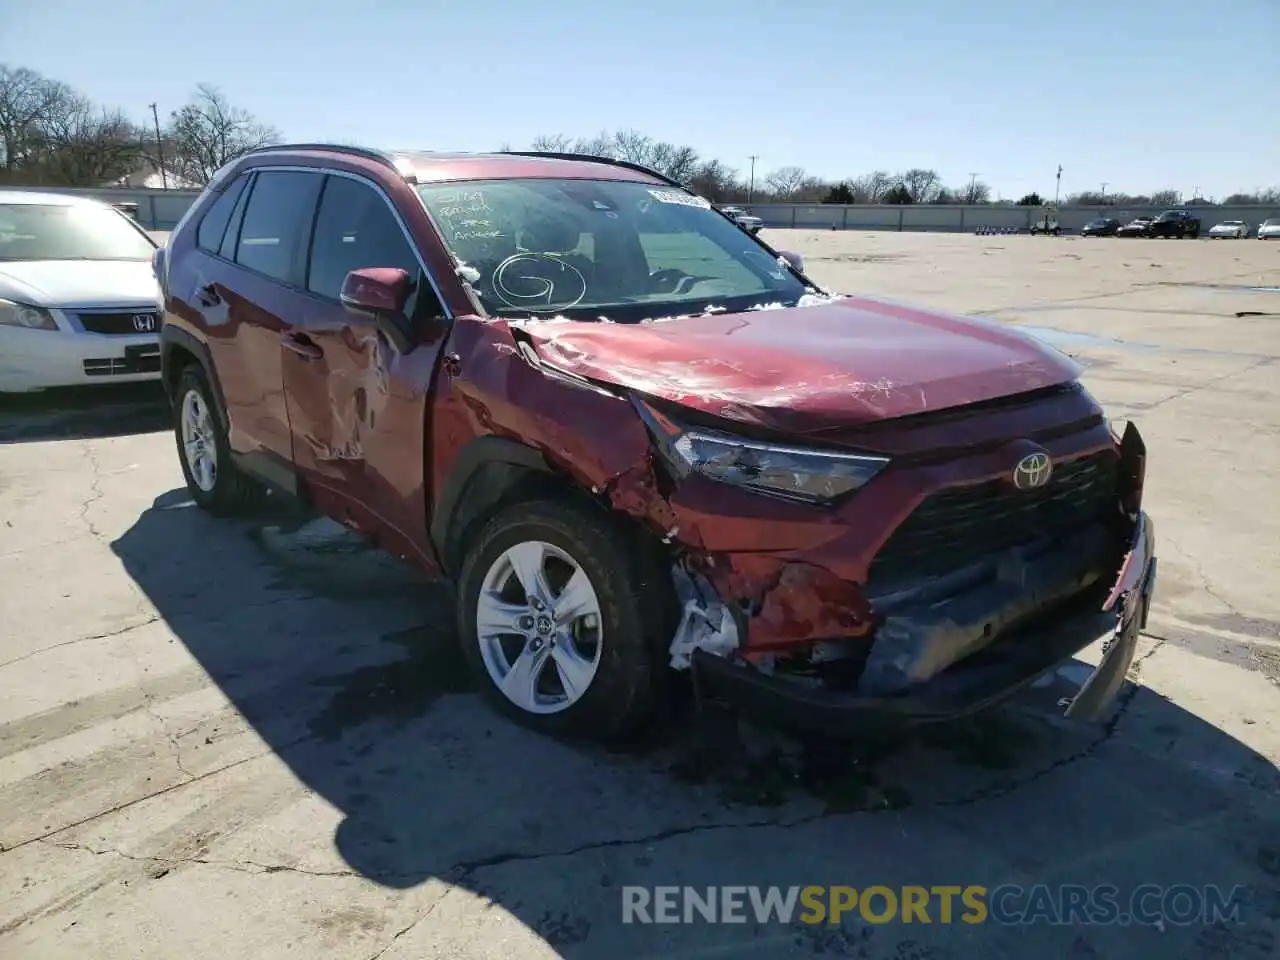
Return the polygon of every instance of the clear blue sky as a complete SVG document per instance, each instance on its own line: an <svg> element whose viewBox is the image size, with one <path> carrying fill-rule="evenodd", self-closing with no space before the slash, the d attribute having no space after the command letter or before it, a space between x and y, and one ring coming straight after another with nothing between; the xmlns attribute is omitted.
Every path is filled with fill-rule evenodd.
<svg viewBox="0 0 1280 960"><path fill-rule="evenodd" d="M1062 193L1100 187L1136 193L1166 188L1217 196L1280 184L1280 0L904 0L649 0L642 2L432 0L202 0L0 0L0 62L34 67L142 120L152 100L166 116L197 82L210 82L293 140L337 138L378 146L484 150L526 145L538 133L584 134L627 127L695 147L746 172L749 154L759 154L758 173L792 163L829 178L915 166L935 167L949 184L961 184L972 171L1007 198L1035 189L1052 196L1056 165L1063 164Z"/></svg>

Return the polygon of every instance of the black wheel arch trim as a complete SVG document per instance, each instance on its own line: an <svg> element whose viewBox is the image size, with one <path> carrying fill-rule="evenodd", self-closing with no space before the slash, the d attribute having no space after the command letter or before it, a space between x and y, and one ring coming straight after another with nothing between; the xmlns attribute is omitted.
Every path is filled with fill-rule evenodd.
<svg viewBox="0 0 1280 960"><path fill-rule="evenodd" d="M167 323L162 325L160 334L161 352L161 378L171 402L176 401L171 392L175 372L172 368L172 359L175 348L180 348L194 356L201 366L214 392L218 415L224 429L229 427L226 402L222 387L208 347L190 332Z"/></svg>
<svg viewBox="0 0 1280 960"><path fill-rule="evenodd" d="M502 495L531 473L550 477L556 474L539 450L514 440L493 436L483 436L472 439L462 449L435 503L430 522L429 535L446 573L453 574L456 564L452 562L459 537L463 534L467 517L460 510L475 480L494 466L507 468L501 484L485 492L489 505L498 502ZM484 509L485 503L481 501L476 512Z"/></svg>

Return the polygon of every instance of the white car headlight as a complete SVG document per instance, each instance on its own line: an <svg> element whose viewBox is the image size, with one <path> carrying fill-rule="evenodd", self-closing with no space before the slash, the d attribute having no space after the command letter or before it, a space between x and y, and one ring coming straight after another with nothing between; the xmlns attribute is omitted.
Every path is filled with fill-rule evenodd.
<svg viewBox="0 0 1280 960"><path fill-rule="evenodd" d="M50 312L42 308L18 302L0 299L0 325L16 326L31 329L56 330L57 326Z"/></svg>

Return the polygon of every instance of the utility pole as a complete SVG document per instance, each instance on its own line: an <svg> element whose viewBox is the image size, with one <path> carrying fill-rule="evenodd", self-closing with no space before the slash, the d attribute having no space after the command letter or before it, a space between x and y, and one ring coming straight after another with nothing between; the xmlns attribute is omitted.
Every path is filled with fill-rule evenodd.
<svg viewBox="0 0 1280 960"><path fill-rule="evenodd" d="M164 163L162 142L158 118L157 104L153 102L149 105L152 112L155 129L158 163L162 179L162 189L167 189L167 177Z"/></svg>
<svg viewBox="0 0 1280 960"><path fill-rule="evenodd" d="M1055 207L1058 206L1060 194L1061 176L1062 176L1063 168L1061 164L1059 164L1057 169L1055 195Z"/></svg>
<svg viewBox="0 0 1280 960"><path fill-rule="evenodd" d="M1101 182L1101 198L1103 203L1105 203L1106 189L1108 185L1108 182Z"/></svg>
<svg viewBox="0 0 1280 960"><path fill-rule="evenodd" d="M754 184L754 171L756 162L759 158L758 155L750 155L749 159L751 161L749 185L747 202L750 204L752 199Z"/></svg>
<svg viewBox="0 0 1280 960"><path fill-rule="evenodd" d="M965 201L969 204L974 204L974 190L978 173L974 172L970 173L971 180L969 190Z"/></svg>

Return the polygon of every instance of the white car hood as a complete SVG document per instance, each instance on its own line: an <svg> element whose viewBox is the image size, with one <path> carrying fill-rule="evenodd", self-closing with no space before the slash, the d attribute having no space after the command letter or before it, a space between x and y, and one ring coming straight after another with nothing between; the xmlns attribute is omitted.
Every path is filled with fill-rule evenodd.
<svg viewBox="0 0 1280 960"><path fill-rule="evenodd" d="M110 261L55 260L51 261L0 261L0 298L13 299L44 307L75 309L107 307L122 307L161 306L162 298L150 261Z"/></svg>

